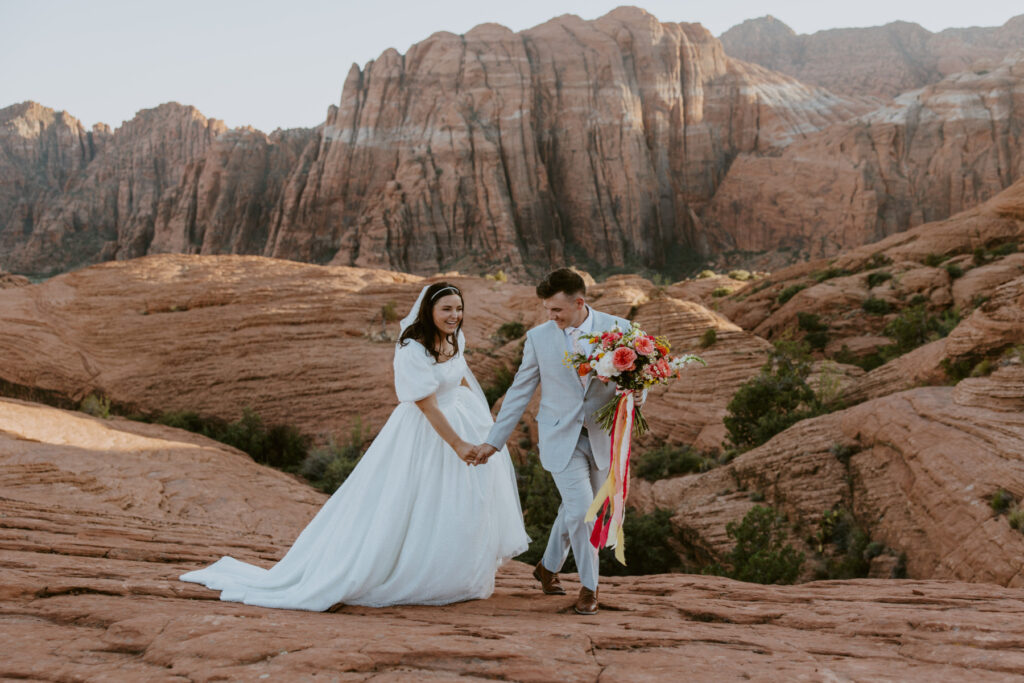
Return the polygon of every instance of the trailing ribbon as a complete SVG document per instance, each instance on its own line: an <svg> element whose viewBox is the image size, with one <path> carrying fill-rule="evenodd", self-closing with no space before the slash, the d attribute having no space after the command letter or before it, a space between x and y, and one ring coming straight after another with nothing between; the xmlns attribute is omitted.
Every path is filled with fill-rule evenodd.
<svg viewBox="0 0 1024 683"><path fill-rule="evenodd" d="M597 493L585 517L586 522L596 521L589 541L595 548L608 547L615 547L615 558L625 566L623 524L629 479L629 464L634 411L634 397L632 391L626 391L618 398L611 430L611 459L608 477Z"/></svg>

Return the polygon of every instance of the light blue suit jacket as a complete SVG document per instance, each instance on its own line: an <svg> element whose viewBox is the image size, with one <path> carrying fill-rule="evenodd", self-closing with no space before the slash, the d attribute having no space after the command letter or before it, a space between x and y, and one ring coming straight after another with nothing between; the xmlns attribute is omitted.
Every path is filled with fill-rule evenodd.
<svg viewBox="0 0 1024 683"><path fill-rule="evenodd" d="M565 364L566 345L564 332L552 320L528 330L524 344L523 359L512 384L506 393L501 409L485 442L500 450L516 427L538 384L541 388L541 400L537 416L540 462L546 470L557 474L566 468L575 448L583 427L587 427L591 447L598 469L607 469L610 463L610 435L594 420L594 413L614 397L615 385L611 382L605 384L591 377L586 389L582 386L574 369ZM629 329L629 321L591 309L593 319L592 334L610 330L617 324L624 333Z"/></svg>

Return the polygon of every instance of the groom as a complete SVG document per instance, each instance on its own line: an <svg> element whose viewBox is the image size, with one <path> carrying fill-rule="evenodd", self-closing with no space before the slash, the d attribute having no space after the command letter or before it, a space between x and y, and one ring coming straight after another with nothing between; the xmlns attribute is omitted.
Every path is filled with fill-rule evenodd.
<svg viewBox="0 0 1024 683"><path fill-rule="evenodd" d="M597 550L589 543L593 523L583 521L596 492L608 476L610 463L610 435L594 420L594 413L614 397L615 385L580 377L572 367L565 364L566 352L590 353L592 345L579 337L609 330L617 324L622 331L629 330L629 321L591 309L585 302L585 282L576 272L564 267L551 273L535 287L550 320L527 332L522 361L493 426L483 444L477 446L475 457L481 464L506 442L518 423L538 384L541 388L541 399L537 419L541 465L552 474L562 500L542 559L534 571L544 593L564 595L557 573L561 569L571 547L582 585L574 609L579 614L595 614L598 610L598 588L599 570Z"/></svg>

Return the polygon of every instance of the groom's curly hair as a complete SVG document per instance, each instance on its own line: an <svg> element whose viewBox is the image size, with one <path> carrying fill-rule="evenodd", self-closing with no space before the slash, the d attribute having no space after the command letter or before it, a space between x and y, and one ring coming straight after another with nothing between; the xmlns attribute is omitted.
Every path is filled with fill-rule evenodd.
<svg viewBox="0 0 1024 683"><path fill-rule="evenodd" d="M548 274L536 287L536 295L542 299L547 299L560 292L570 297L578 296L585 296L586 289L584 280L577 272L569 268L561 268Z"/></svg>
<svg viewBox="0 0 1024 683"><path fill-rule="evenodd" d="M432 356L436 362L441 362L440 354L435 341L440 334L440 330L434 325L433 312L436 302L448 295L454 294L458 295L465 305L463 295L459 288L447 282L438 282L429 286L423 298L416 320L407 327L402 333L398 342L402 347L410 340L416 341L423 345ZM447 340L453 347L455 355L459 352L458 336L462 326L461 322L453 335L447 335Z"/></svg>

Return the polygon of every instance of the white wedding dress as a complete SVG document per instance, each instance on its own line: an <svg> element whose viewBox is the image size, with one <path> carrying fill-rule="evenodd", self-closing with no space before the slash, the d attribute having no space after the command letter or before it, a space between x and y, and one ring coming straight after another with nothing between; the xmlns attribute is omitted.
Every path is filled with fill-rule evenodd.
<svg viewBox="0 0 1024 683"><path fill-rule="evenodd" d="M394 363L396 389L400 402L355 469L301 533L283 558L269 570L226 556L207 568L183 574L179 579L222 591L219 599L267 607L323 611L338 603L379 607L398 604L443 604L491 596L496 570L504 561L525 551L530 541L524 529L514 470L506 448L493 455L485 465L467 466L436 432L414 401L436 393L440 408L456 432L469 443L483 443L494 420L462 353L465 338L460 337L460 353L445 363L436 363L421 344L412 341L396 348Z"/></svg>

